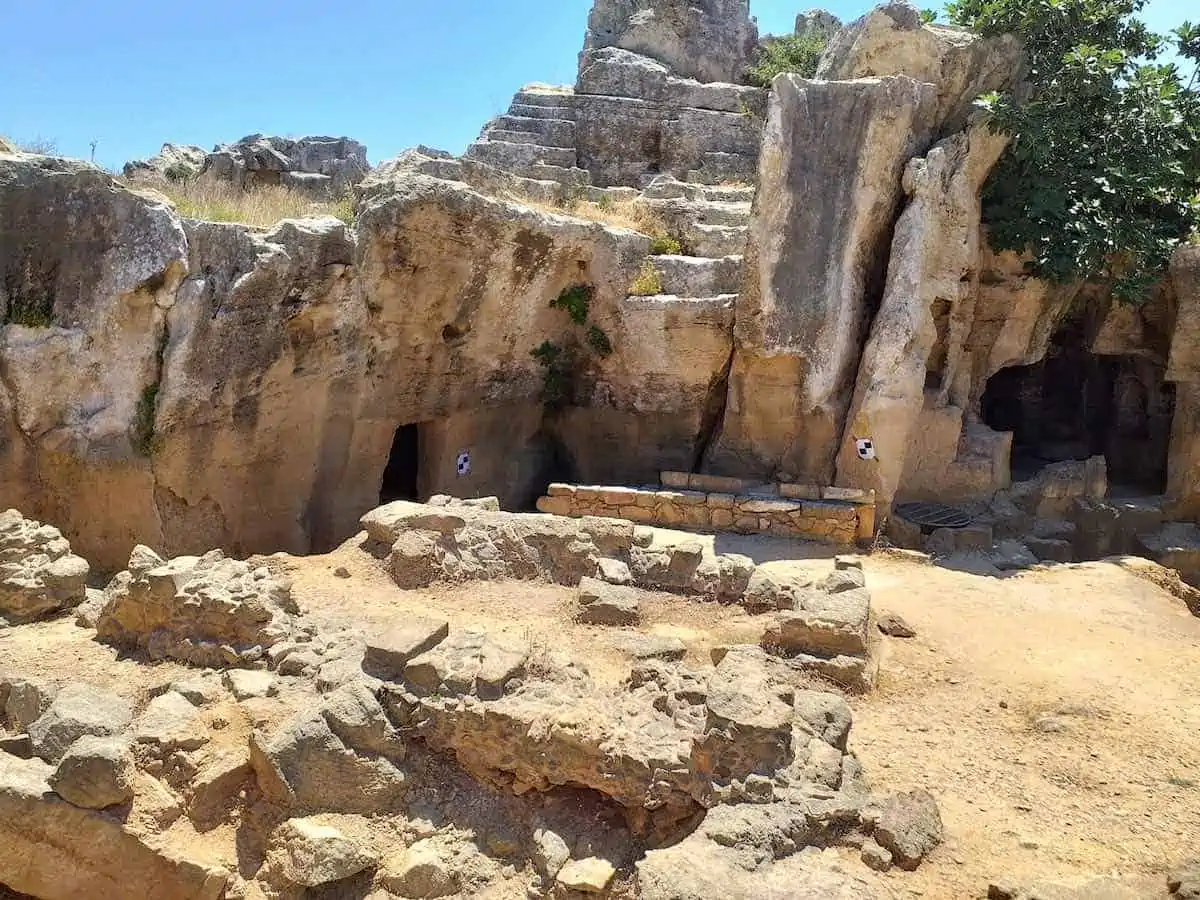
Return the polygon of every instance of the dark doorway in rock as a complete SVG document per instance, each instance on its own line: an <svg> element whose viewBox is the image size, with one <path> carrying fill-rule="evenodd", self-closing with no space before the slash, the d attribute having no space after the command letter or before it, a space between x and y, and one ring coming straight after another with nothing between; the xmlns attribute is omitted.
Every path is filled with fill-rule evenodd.
<svg viewBox="0 0 1200 900"><path fill-rule="evenodd" d="M537 500L546 493L551 483L573 483L577 477L577 466L570 451L559 434L549 428L543 427L532 439L533 458L536 469L530 483L531 488L522 504L522 508L531 511L536 509Z"/></svg>
<svg viewBox="0 0 1200 900"><path fill-rule="evenodd" d="M1101 356L1088 352L1083 323L1071 323L1053 336L1045 359L1035 364L1004 369L990 379L980 405L984 422L995 430L1013 432L1012 475L1014 481L1026 480L1051 463L1103 455L1107 460L1109 482L1116 492L1158 494L1165 489L1169 446L1175 401L1173 385L1164 383L1164 368L1148 358L1134 355Z"/></svg>
<svg viewBox="0 0 1200 900"><path fill-rule="evenodd" d="M420 451L420 439L419 426L415 424L406 424L401 426L396 430L382 480L380 491L380 503L385 504L400 500L418 501L418 482Z"/></svg>

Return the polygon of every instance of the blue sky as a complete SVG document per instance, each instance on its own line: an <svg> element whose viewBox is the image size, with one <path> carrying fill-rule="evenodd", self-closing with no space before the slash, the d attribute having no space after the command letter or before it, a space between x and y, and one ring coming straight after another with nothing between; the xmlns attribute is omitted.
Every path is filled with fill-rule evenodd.
<svg viewBox="0 0 1200 900"><path fill-rule="evenodd" d="M591 0L296 0L284 5L211 0L200 3L167 3L157 0L1 0L6 41L0 60L0 132L20 141L53 139L62 154L88 158L90 141L97 140L96 161L110 167L153 154L164 141L210 146L252 133L348 135L366 143L375 163L419 142L460 153L488 119L506 109L513 92L528 81L572 83ZM810 7L811 0L751 0L763 32L790 32L797 12ZM1180 23L1195 0L1154 0L1147 19L1161 31ZM826 7L846 19L862 14L872 3L838 1Z"/></svg>

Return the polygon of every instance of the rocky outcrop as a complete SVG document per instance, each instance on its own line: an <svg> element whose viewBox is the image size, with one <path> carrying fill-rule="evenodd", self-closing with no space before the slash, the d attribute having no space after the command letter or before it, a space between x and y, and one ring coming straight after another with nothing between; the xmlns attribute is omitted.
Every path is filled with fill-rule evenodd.
<svg viewBox="0 0 1200 900"><path fill-rule="evenodd" d="M926 407L947 407L950 389L963 362L964 343L974 317L979 274L981 193L984 181L1007 144L1007 139L992 133L985 122L978 122L966 131L936 145L926 156L909 162L903 182L909 201L895 228L883 298L859 364L858 382L847 419L848 436L842 440L837 462L837 484L874 490L880 503L888 506L899 489L914 490L906 467L914 444L920 446L924 438L919 425ZM875 460L860 459L854 438L872 439L876 452Z"/></svg>
<svg viewBox="0 0 1200 900"><path fill-rule="evenodd" d="M656 60L682 75L703 82L741 83L757 49L757 29L750 15L748 0L707 0L688 2L681 0L597 0L589 17L584 54L613 46Z"/></svg>
<svg viewBox="0 0 1200 900"><path fill-rule="evenodd" d="M782 476L784 480L830 484L834 449L838 444L876 285L887 259L888 242L901 195L901 174L909 160L924 150L932 134L934 87L902 76L821 84L785 74L776 80L764 143L756 214L751 226L746 283L738 301L735 352L724 425L709 462L713 469Z"/></svg>
<svg viewBox="0 0 1200 900"><path fill-rule="evenodd" d="M144 548L137 548L128 569L114 578L105 592L105 603L96 626L100 639L124 648L145 651L151 659L173 659L196 665L212 667L252 666L265 663L265 652L290 634L291 614L298 612L290 596L290 585L271 574L266 568L255 568L244 562L228 559L218 550L201 557L181 557L165 562Z"/></svg>
<svg viewBox="0 0 1200 900"><path fill-rule="evenodd" d="M890 2L875 9L835 34L823 55L815 77L820 80L848 80L858 78L903 75L937 87L937 106L932 121L940 131L939 136L946 136L964 127L972 104L981 94L1013 88L1021 70L1022 56L1019 41L1011 36L982 39L968 29L924 23L917 7L905 2Z"/></svg>
<svg viewBox="0 0 1200 900"><path fill-rule="evenodd" d="M0 514L0 618L16 624L77 606L86 597L86 583L90 568L86 560L72 553L70 545L57 528L24 518L17 510L10 509Z"/></svg>
<svg viewBox="0 0 1200 900"><path fill-rule="evenodd" d="M370 169L365 145L345 137L314 136L292 139L254 134L228 145L221 145L206 156L198 171L199 176L230 182L236 189L249 190L262 186L277 185L293 188L317 200L326 200L341 197L365 178Z"/></svg>
<svg viewBox="0 0 1200 900"><path fill-rule="evenodd" d="M171 181L182 181L196 177L204 166L209 153L199 146L165 143L157 154L145 160L136 160L126 163L123 168L125 178L149 180L161 179Z"/></svg>
<svg viewBox="0 0 1200 900"><path fill-rule="evenodd" d="M814 9L797 15L794 32L797 37L806 38L815 38L827 41L831 40L843 27L842 21L836 16L826 10Z"/></svg>

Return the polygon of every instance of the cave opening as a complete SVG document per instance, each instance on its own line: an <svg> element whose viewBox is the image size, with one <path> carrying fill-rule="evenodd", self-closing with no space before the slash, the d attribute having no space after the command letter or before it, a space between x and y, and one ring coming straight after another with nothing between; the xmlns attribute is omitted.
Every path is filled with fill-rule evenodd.
<svg viewBox="0 0 1200 900"><path fill-rule="evenodd" d="M1013 481L1029 480L1048 464L1100 455L1106 458L1111 492L1130 495L1162 494L1166 486L1168 455L1175 401L1174 386L1164 382L1164 367L1139 355L1097 355L1089 352L1083 322L1072 322L1054 334L1044 359L1032 365L1004 368L989 380L981 402L983 422L996 431L1013 432L1011 467Z"/></svg>
<svg viewBox="0 0 1200 900"><path fill-rule="evenodd" d="M405 424L396 429L380 487L380 505L400 500L418 501L418 480L420 464L420 430L418 424Z"/></svg>

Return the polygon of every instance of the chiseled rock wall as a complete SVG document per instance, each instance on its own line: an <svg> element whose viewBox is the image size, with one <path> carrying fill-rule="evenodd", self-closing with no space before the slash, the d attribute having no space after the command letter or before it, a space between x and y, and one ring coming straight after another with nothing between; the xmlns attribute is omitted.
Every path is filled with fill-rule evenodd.
<svg viewBox="0 0 1200 900"><path fill-rule="evenodd" d="M1169 455L1167 494L1179 502L1174 514L1189 518L1200 518L1200 247L1189 247L1177 251L1171 266L1170 281L1175 310L1175 321L1166 380L1175 384L1175 417Z"/></svg>
<svg viewBox="0 0 1200 900"><path fill-rule="evenodd" d="M508 506L531 505L550 478L547 466L577 465L580 478L609 482L691 463L703 441L706 411L731 353L732 310L719 302L663 310L625 296L650 242L642 235L542 212L396 165L365 186L357 231L332 218L282 222L271 230L181 220L159 197L135 194L83 163L14 154L0 156L0 420L0 503L60 524L80 552L102 569L119 570L137 542L175 554L223 547L239 555L280 550L302 553L330 546L354 533L359 516L379 503L380 482L397 427L414 423L420 432L420 492L500 495ZM550 302L578 283L594 288L589 321L604 329L615 347L611 357L586 356L570 415L547 418L543 404L545 373L530 352L545 341L581 340L580 328ZM460 478L454 462L461 449L472 450L472 472ZM637 455L596 449L639 445Z"/></svg>

